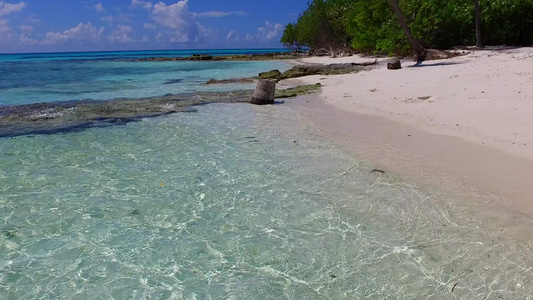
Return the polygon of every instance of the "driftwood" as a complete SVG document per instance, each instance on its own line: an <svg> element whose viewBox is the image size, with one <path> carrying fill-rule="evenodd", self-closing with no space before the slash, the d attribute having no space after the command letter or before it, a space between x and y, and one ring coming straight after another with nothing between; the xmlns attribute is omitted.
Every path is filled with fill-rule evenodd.
<svg viewBox="0 0 533 300"><path fill-rule="evenodd" d="M378 59L376 58L373 62L369 62L355 63L352 62L351 65L354 66L367 66L374 65L378 63Z"/></svg>
<svg viewBox="0 0 533 300"><path fill-rule="evenodd" d="M327 56L333 58L339 57L349 56L353 55L353 52L348 49L335 49L331 47L327 48L321 48L315 51L313 54L319 56Z"/></svg>

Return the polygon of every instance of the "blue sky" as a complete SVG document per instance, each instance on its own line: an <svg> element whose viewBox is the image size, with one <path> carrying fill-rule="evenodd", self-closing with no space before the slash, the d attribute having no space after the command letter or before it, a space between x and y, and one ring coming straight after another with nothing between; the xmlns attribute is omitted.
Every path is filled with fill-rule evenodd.
<svg viewBox="0 0 533 300"><path fill-rule="evenodd" d="M279 42L285 25L290 22L294 22L307 5L307 0L269 0L265 1L251 0L170 0L161 1L127 0L0 0L0 53L19 52L91 51L100 50L184 49L227 48L251 48L282 47Z"/></svg>

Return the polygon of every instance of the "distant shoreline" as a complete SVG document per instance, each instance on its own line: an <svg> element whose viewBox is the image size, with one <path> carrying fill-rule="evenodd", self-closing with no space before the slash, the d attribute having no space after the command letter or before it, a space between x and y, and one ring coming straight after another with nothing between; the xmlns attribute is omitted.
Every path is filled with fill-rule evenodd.
<svg viewBox="0 0 533 300"><path fill-rule="evenodd" d="M298 59L307 56L307 54L296 54L289 52L270 52L268 53L240 54L232 55L222 55L200 54L194 54L189 56L183 57L156 57L142 58L136 59L133 61L141 61L139 62L148 61L260 61L277 60L281 60Z"/></svg>

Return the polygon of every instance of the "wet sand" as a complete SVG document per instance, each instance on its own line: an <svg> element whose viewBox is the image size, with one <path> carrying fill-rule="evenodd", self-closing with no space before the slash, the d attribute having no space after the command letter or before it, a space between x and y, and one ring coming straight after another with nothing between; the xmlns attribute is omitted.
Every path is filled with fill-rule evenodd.
<svg viewBox="0 0 533 300"><path fill-rule="evenodd" d="M409 67L413 62L403 61L404 70L389 71L384 66L367 72L335 76L311 76L299 79L298 84L323 83L322 94L301 99L294 102L323 134L331 137L332 142L341 144L358 156L375 164L378 169L431 186L447 190L482 205L492 207L492 211L503 209L520 214L529 220L533 214L533 129L533 90L528 86L533 80L533 48L524 48L504 51L481 51L447 60L426 62L427 67ZM368 58L347 57L338 59L311 58L307 61L320 63L363 60ZM281 84L296 84L289 80Z"/></svg>

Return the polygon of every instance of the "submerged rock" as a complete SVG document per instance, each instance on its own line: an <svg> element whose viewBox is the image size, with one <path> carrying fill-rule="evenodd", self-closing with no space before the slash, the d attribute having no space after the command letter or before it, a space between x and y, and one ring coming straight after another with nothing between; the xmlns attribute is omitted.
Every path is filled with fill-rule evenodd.
<svg viewBox="0 0 533 300"><path fill-rule="evenodd" d="M177 84L182 82L184 80L182 79L171 79L167 80L163 83L166 84Z"/></svg>
<svg viewBox="0 0 533 300"><path fill-rule="evenodd" d="M232 92L204 92L192 94L168 95L157 97L134 99L115 99L104 101L97 101L93 100L35 104L4 107L0 107L0 137L12 137L30 134L49 134L61 132L78 131L93 127L101 127L124 124L128 122L137 121L143 118L154 117L177 112L190 112L192 106L218 102L247 102L252 94L253 90L241 90Z"/></svg>
<svg viewBox="0 0 533 300"><path fill-rule="evenodd" d="M211 79L206 82L207 85L216 84L223 84L242 83L253 83L254 80L251 78L235 78L231 79L225 79L221 80Z"/></svg>

